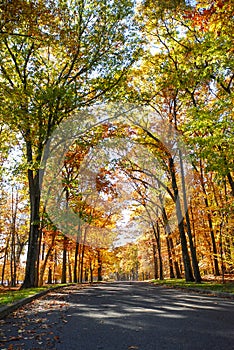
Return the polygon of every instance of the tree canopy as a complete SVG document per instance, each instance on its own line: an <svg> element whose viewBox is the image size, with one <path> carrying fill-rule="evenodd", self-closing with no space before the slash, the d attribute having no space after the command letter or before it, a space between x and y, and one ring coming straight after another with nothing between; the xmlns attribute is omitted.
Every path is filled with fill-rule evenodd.
<svg viewBox="0 0 234 350"><path fill-rule="evenodd" d="M0 163L1 217L0 266L3 285L7 279L15 286L17 279L23 280L23 288L44 283L46 271L49 281L77 281L107 278L184 277L188 281L199 281L208 274L223 275L233 273L233 199L234 195L233 126L234 61L233 40L233 1L216 0L190 1L88 1L81 0L63 1L48 1L12 0L0 4L0 129L1 151ZM23 256L27 245L27 256L25 265Z"/></svg>

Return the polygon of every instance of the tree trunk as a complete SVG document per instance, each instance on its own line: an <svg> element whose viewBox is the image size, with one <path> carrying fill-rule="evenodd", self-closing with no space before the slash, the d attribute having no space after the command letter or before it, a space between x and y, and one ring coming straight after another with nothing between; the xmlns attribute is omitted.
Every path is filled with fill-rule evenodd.
<svg viewBox="0 0 234 350"><path fill-rule="evenodd" d="M162 280L163 280L163 267L161 251L161 247L160 232L160 228L157 220L156 225L157 238L156 239L157 243L157 247L159 263L159 279Z"/></svg>
<svg viewBox="0 0 234 350"><path fill-rule="evenodd" d="M169 241L169 237L167 235L166 238L167 248L168 256L169 270L169 274L171 279L175 278L173 266L173 262L171 249Z"/></svg>
<svg viewBox="0 0 234 350"><path fill-rule="evenodd" d="M187 282L192 281L194 281L193 273L192 272L191 263L188 250L187 243L184 226L184 219L182 215L181 205L180 200L177 183L173 158L171 156L169 159L169 166L171 177L173 193L174 193L174 199L176 207L176 212L178 227L180 235L180 238L182 250L183 264L184 266L185 278Z"/></svg>
<svg viewBox="0 0 234 350"><path fill-rule="evenodd" d="M12 227L11 238L11 257L10 261L11 279L11 287L15 287L16 285L16 247L15 236L16 232L15 231L15 227Z"/></svg>
<svg viewBox="0 0 234 350"><path fill-rule="evenodd" d="M228 172L227 176L231 189L232 196L234 197L234 182L232 176L230 172Z"/></svg>
<svg viewBox="0 0 234 350"><path fill-rule="evenodd" d="M50 266L48 272L48 277L47 284L52 284L52 270Z"/></svg>
<svg viewBox="0 0 234 350"><path fill-rule="evenodd" d="M73 276L73 282L76 283L78 282L78 270L77 272L78 266L78 260L79 246L79 242L76 242L75 251L74 263Z"/></svg>
<svg viewBox="0 0 234 350"><path fill-rule="evenodd" d="M176 278L179 279L181 279L182 278L181 273L180 267L178 261L174 261L174 265L176 274Z"/></svg>
<svg viewBox="0 0 234 350"><path fill-rule="evenodd" d="M97 249L97 253L98 267L98 281L102 281L102 264L101 253L100 249Z"/></svg>
<svg viewBox="0 0 234 350"><path fill-rule="evenodd" d="M89 268L90 270L90 282L93 283L93 272L92 261L90 260Z"/></svg>
<svg viewBox="0 0 234 350"><path fill-rule="evenodd" d="M9 244L10 240L10 235L7 239L6 244L4 251L4 257L2 269L1 280L1 285L4 286L5 272L6 265L8 253Z"/></svg>
<svg viewBox="0 0 234 350"><path fill-rule="evenodd" d="M85 268L85 282L88 282L89 272L89 270L86 266Z"/></svg>
<svg viewBox="0 0 234 350"><path fill-rule="evenodd" d="M174 245L172 237L169 236L168 242L169 244L170 249L172 256L172 258L174 266L175 276L177 279L181 279L182 278L181 273L180 267L174 250Z"/></svg>
<svg viewBox="0 0 234 350"><path fill-rule="evenodd" d="M50 257L54 247L55 238L56 234L56 232L55 230L52 236L52 239L51 244L47 252L44 260L40 270L39 285L40 286L44 285L43 284L43 280L44 274L49 257ZM44 251L44 249L42 250ZM44 256L44 252L43 253Z"/></svg>
<svg viewBox="0 0 234 350"><path fill-rule="evenodd" d="M73 279L74 283L77 283L79 280L78 275L79 277L78 270L78 257L80 245L79 243L81 240L81 226L80 221L79 219L77 234L76 240L75 253L74 267L73 272Z"/></svg>
<svg viewBox="0 0 234 350"><path fill-rule="evenodd" d="M82 249L81 258L80 273L80 281L81 283L83 282L83 278L84 262L85 246L85 244L82 244Z"/></svg>
<svg viewBox="0 0 234 350"><path fill-rule="evenodd" d="M30 228L28 246L27 258L26 263L25 276L23 284L21 288L37 287L38 283L38 279L37 277L38 273L39 249L40 225L40 187L39 176L40 174L38 169L35 174L37 175L33 176L33 172L30 168L28 171L29 190L30 200ZM28 144L26 148L29 148Z"/></svg>
<svg viewBox="0 0 234 350"><path fill-rule="evenodd" d="M17 271L16 256L16 236L17 232L16 227L16 221L18 209L18 200L19 202L18 195L18 190L16 189L15 199L14 196L14 187L12 187L11 200L11 252L10 256L11 256L10 262L11 278L11 286L14 287L16 286Z"/></svg>
<svg viewBox="0 0 234 350"><path fill-rule="evenodd" d="M205 205L207 209L207 216L210 233L212 246L213 252L214 271L214 275L218 276L220 275L219 268L217 253L217 249L216 245L214 232L212 219L211 215L208 201L207 196L202 169L202 165L200 160L200 177L201 185L204 195L204 199Z"/></svg>
<svg viewBox="0 0 234 350"><path fill-rule="evenodd" d="M158 263L156 251L156 242L154 241L152 246L153 248L153 253L154 269L154 278L157 279L159 278L158 271Z"/></svg>
<svg viewBox="0 0 234 350"><path fill-rule="evenodd" d="M181 150L179 150L180 163L182 184L183 199L185 216L186 220L188 239L189 237L189 242L192 260L193 269L194 273L195 281L198 283L202 282L201 281L201 277L198 263L197 258L196 250L193 241L189 214L188 210L187 199L186 187L185 182L184 168Z"/></svg>
<svg viewBox="0 0 234 350"><path fill-rule="evenodd" d="M159 195L159 197L162 208L161 207L162 212L162 216L163 220L167 246L168 256L169 268L170 278L175 278L175 276L173 268L173 262L174 258L173 249L173 241L171 237L170 238L171 233L171 229L169 225L168 220L167 214L165 208L163 204L163 200L161 195Z"/></svg>
<svg viewBox="0 0 234 350"><path fill-rule="evenodd" d="M57 277L56 273L57 265L58 264L57 261L57 251L55 246L54 257L54 261L53 276L53 280L55 284L59 283L57 281Z"/></svg>
<svg viewBox="0 0 234 350"><path fill-rule="evenodd" d="M63 253L62 270L62 274L61 283L65 284L67 281L67 242L68 238L65 236L64 235L63 246Z"/></svg>
<svg viewBox="0 0 234 350"><path fill-rule="evenodd" d="M68 267L69 279L69 283L72 283L72 271L70 257L69 250L68 252Z"/></svg>

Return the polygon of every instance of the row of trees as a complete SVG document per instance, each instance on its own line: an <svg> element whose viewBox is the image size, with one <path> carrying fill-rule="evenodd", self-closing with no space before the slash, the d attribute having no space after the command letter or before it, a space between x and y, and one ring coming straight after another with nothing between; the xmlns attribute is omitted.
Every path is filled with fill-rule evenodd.
<svg viewBox="0 0 234 350"><path fill-rule="evenodd" d="M36 286L45 280L77 281L93 279L94 274L100 281L103 270L118 278L140 278L153 275L157 278L185 276L187 281L200 281L203 274L216 274L233 273L233 223L234 169L232 145L233 141L233 38L231 29L233 6L231 1L205 0L198 3L182 1L142 1L136 6L132 1L111 2L93 1L55 2L36 2L16 0L1 5L0 88L1 145L2 182L1 217L1 253L2 283L7 276L13 285L20 279L23 249L28 246L23 287ZM19 189L11 191L4 183L9 176L9 168L5 167L11 149L19 150L15 175ZM130 241L138 241L115 249L115 240L127 230ZM29 203L25 202L25 184L29 192ZM25 227L29 221L30 233L27 237ZM127 256L130 263L124 263Z"/></svg>

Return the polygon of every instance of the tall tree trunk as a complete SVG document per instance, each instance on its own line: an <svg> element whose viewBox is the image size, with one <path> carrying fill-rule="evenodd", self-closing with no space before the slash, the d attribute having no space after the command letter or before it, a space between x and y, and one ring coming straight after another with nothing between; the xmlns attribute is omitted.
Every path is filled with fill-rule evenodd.
<svg viewBox="0 0 234 350"><path fill-rule="evenodd" d="M64 237L63 242L63 252L62 269L62 274L61 283L65 284L66 282L67 284L67 243L68 239L65 235Z"/></svg>
<svg viewBox="0 0 234 350"><path fill-rule="evenodd" d="M222 145L218 145L219 150L220 150L224 157L224 161L225 167L227 171L226 177L227 177L231 190L231 193L234 198L234 181L232 175L230 171L230 167L227 160L226 155L225 155L223 150L221 146Z"/></svg>
<svg viewBox="0 0 234 350"><path fill-rule="evenodd" d="M154 278L157 279L159 278L158 269L158 263L156 249L156 242L154 241L152 245L153 249L153 253L154 269Z"/></svg>
<svg viewBox="0 0 234 350"><path fill-rule="evenodd" d="M55 241L56 231L54 231L52 235L52 238L51 243L46 254L44 259L43 258L43 263L40 269L39 286L42 286L43 284L43 280L44 274L48 260L51 255L54 248L54 245ZM43 256L44 254L44 248L43 250Z"/></svg>
<svg viewBox="0 0 234 350"><path fill-rule="evenodd" d="M15 238L16 232L15 227L15 223L12 223L11 238L11 256L10 263L11 279L11 283L10 283L12 287L15 287L16 285L16 242Z"/></svg>
<svg viewBox="0 0 234 350"><path fill-rule="evenodd" d="M84 260L85 248L85 244L82 244L82 250L81 257L80 272L80 281L82 284L83 280L84 264Z"/></svg>
<svg viewBox="0 0 234 350"><path fill-rule="evenodd" d="M194 273L195 281L198 283L202 282L201 281L201 277L198 263L197 259L197 255L195 247L193 241L189 214L188 210L187 199L186 187L185 182L184 168L181 150L179 150L180 165L182 184L183 200L185 216L186 220L188 239L189 237L189 242L192 260L193 269Z"/></svg>
<svg viewBox="0 0 234 350"><path fill-rule="evenodd" d="M78 266L78 260L79 246L79 242L76 242L75 251L74 263L73 276L73 282L76 283L78 282L78 270L77 272Z"/></svg>
<svg viewBox="0 0 234 350"><path fill-rule="evenodd" d="M227 176L231 189L232 196L234 197L234 182L232 176L230 172L228 172Z"/></svg>
<svg viewBox="0 0 234 350"><path fill-rule="evenodd" d="M187 243L184 226L184 219L182 213L180 199L179 194L176 177L175 170L174 162L172 157L171 157L167 160L169 160L169 166L171 177L173 193L174 193L174 199L176 207L176 212L178 227L180 235L181 244L182 250L182 254L184 267L185 277L186 281L194 281L194 277L192 272L191 263L188 250Z"/></svg>
<svg viewBox="0 0 234 350"><path fill-rule="evenodd" d="M213 252L214 271L214 275L217 276L221 275L220 274L218 260L217 252L217 248L216 244L214 231L213 226L212 217L210 211L208 200L208 198L205 186L203 173L202 168L201 159L200 162L200 177L201 185L204 195L204 201L207 211L207 217L210 233L211 240Z"/></svg>
<svg viewBox="0 0 234 350"><path fill-rule="evenodd" d="M151 224L153 231L156 243L156 247L158 255L158 259L159 265L158 263L159 273L159 279L162 280L163 280L163 267L161 251L161 247L160 232L160 228L157 220L156 225L152 222L151 223Z"/></svg>
<svg viewBox="0 0 234 350"><path fill-rule="evenodd" d="M55 285L57 282L57 278L56 271L58 262L57 259L58 261L57 256L57 251L55 246L54 257L54 263L53 274L53 278Z"/></svg>
<svg viewBox="0 0 234 350"><path fill-rule="evenodd" d="M70 256L69 251L68 250L68 267L69 279L69 283L72 283L72 270Z"/></svg>
<svg viewBox="0 0 234 350"><path fill-rule="evenodd" d="M5 247L4 252L4 258L2 268L1 281L1 285L4 286L5 273L6 265L8 254L9 244L10 240L10 236L8 236Z"/></svg>
<svg viewBox="0 0 234 350"><path fill-rule="evenodd" d="M97 249L97 253L98 267L98 281L102 281L102 260L101 253L100 249Z"/></svg>
<svg viewBox="0 0 234 350"><path fill-rule="evenodd" d="M29 236L27 258L26 263L25 276L23 284L21 288L37 287L38 281L38 276L37 278L38 270L39 243L40 231L40 181L39 176L40 174L38 169L36 172L36 176L33 175L33 171L29 168L28 173L29 188L30 202L30 231ZM27 148L29 147L27 144Z"/></svg>
<svg viewBox="0 0 234 350"><path fill-rule="evenodd" d="M153 249L157 249L158 256L158 260L157 261L157 257L154 250L154 264L157 263L157 269L159 268L159 279L162 280L163 280L163 267L161 251L161 243L160 232L160 228L157 220L156 222L156 226L147 207L147 205L144 205L144 207L147 213L150 220L155 240L155 242L153 242ZM158 275L158 270L157 272L157 274L155 270L155 275ZM155 244L156 242L156 246ZM158 263L159 261L159 265Z"/></svg>
<svg viewBox="0 0 234 350"><path fill-rule="evenodd" d="M81 240L81 226L80 221L79 219L78 226L77 234L76 238L75 255L74 264L73 275L73 279L74 283L77 283L79 279L78 276L79 276L78 273L78 257L80 244L79 243Z"/></svg>
<svg viewBox="0 0 234 350"><path fill-rule="evenodd" d="M177 279L181 279L182 278L181 273L181 271L178 260L175 253L173 240L171 236L168 237L168 241L170 248L170 249L172 256L173 264L174 266L175 276Z"/></svg>
<svg viewBox="0 0 234 350"><path fill-rule="evenodd" d="M93 268L91 258L89 262L90 277L90 282L93 283Z"/></svg>
<svg viewBox="0 0 234 350"><path fill-rule="evenodd" d="M51 266L49 266L48 275L47 284L52 284L52 270Z"/></svg>
<svg viewBox="0 0 234 350"><path fill-rule="evenodd" d="M175 276L173 266L173 262L171 249L168 235L166 235L167 250L168 254L169 271L169 275L171 279L175 278Z"/></svg>
<svg viewBox="0 0 234 350"><path fill-rule="evenodd" d="M11 200L11 258L10 262L11 278L11 286L14 287L16 286L17 271L16 256L16 237L17 233L16 224L16 220L17 216L19 199L18 196L18 190L16 189L15 197L14 194L14 187L12 187Z"/></svg>
<svg viewBox="0 0 234 350"><path fill-rule="evenodd" d="M169 270L170 278L175 278L175 276L173 266L174 255L173 252L173 241L171 237L170 238L171 233L171 229L169 225L168 220L167 214L165 208L163 204L163 200L161 195L160 193L159 197L161 205L162 215L164 227L166 238L167 248L168 254Z"/></svg>
<svg viewBox="0 0 234 350"><path fill-rule="evenodd" d="M85 282L88 282L89 274L89 270L86 266L85 268Z"/></svg>
<svg viewBox="0 0 234 350"><path fill-rule="evenodd" d="M163 280L163 265L162 261L161 246L160 233L160 229L158 221L156 223L156 236L158 236L154 238L156 238L157 245L157 249L159 262L159 279L162 280Z"/></svg>
<svg viewBox="0 0 234 350"><path fill-rule="evenodd" d="M85 251L86 245L85 247L86 242L87 228L85 228L84 233L82 248L81 260L80 271L80 281L82 284L83 280L83 274L84 258Z"/></svg>
<svg viewBox="0 0 234 350"><path fill-rule="evenodd" d="M194 278L191 265L190 257L189 255L187 242L184 225L184 219L182 213L179 193L177 183L175 166L172 154L170 152L160 140L156 137L147 129L143 128L147 135L156 141L161 150L165 155L168 162L168 170L170 174L171 180L171 184L173 192L173 200L176 207L176 211L177 223L179 231L182 250L183 263L184 267L185 277L186 281L194 281Z"/></svg>

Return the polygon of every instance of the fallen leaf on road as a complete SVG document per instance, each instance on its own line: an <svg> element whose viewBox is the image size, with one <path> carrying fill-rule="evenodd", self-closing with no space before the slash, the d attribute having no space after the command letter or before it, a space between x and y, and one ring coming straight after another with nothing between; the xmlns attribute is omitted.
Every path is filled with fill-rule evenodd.
<svg viewBox="0 0 234 350"><path fill-rule="evenodd" d="M9 338L9 341L18 340L20 340L24 338L21 336L12 336Z"/></svg>
<svg viewBox="0 0 234 350"><path fill-rule="evenodd" d="M22 333L26 331L24 329L20 329L19 328L18 333Z"/></svg>

